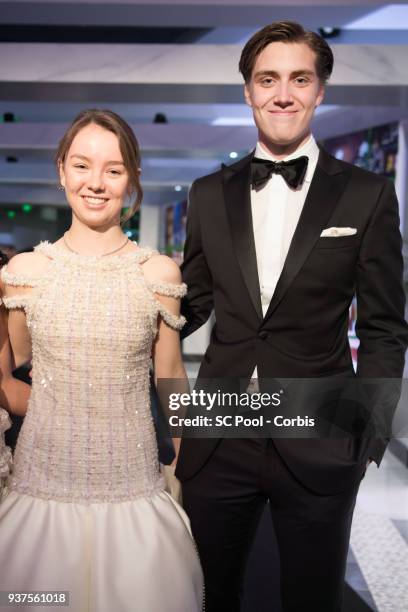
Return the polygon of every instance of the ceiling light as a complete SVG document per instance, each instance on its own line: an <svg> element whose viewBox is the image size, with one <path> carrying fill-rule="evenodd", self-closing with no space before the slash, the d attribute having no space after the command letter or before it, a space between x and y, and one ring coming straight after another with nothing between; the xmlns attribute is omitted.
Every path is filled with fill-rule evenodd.
<svg viewBox="0 0 408 612"><path fill-rule="evenodd" d="M323 26L325 27L320 27L318 30L320 34L322 37L327 39L329 38L333 38L339 36L341 31L339 27Z"/></svg>
<svg viewBox="0 0 408 612"><path fill-rule="evenodd" d="M211 125L218 126L254 126L254 121L252 116L231 117L221 116L211 121Z"/></svg>

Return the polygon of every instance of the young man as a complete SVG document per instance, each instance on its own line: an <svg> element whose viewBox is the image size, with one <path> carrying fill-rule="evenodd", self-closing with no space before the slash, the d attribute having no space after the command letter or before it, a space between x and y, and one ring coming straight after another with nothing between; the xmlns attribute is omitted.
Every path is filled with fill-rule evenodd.
<svg viewBox="0 0 408 612"><path fill-rule="evenodd" d="M398 209L394 188L388 180L337 160L318 147L310 131L315 108L323 101L324 87L333 67L333 54L323 38L290 21L267 25L250 39L242 52L240 66L245 82L245 99L252 108L259 138L254 152L233 165L193 182L191 193L183 275L189 291L183 307L188 321L185 336L200 327L215 308L216 323L198 375L202 379L259 377L259 382L276 377L299 378L343 377L347 383L354 375L347 334L349 305L356 292L358 303L357 334L360 340L357 377L393 378L402 376L405 350L407 344ZM279 549L283 608L285 612L340 612L352 515L359 483L370 460L380 463L386 441L374 438L354 439L258 438L243 439L183 439L176 474L183 483L183 499L199 549L205 576L208 612L238 612L245 563L261 511L268 498Z"/></svg>

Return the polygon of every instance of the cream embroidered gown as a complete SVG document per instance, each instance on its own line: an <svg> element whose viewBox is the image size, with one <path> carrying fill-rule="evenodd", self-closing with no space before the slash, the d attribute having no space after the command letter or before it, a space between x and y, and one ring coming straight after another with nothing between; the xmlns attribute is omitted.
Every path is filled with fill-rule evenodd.
<svg viewBox="0 0 408 612"><path fill-rule="evenodd" d="M178 297L183 295L186 286L147 282L140 265L157 252L147 249L139 249L121 256L99 257L80 256L46 242L37 246L36 250L51 259L46 273L42 278L19 278L2 269L2 280L6 284L33 288L3 300L7 308L24 308L32 338L33 366L30 404L18 441L7 492L0 504L0 590L33 591L70 591L70 607L47 607L47 610L69 610L73 612L197 612L202 610L203 585L200 565L185 513L164 490L164 483L159 470L155 433L149 405L149 362L159 316L171 327L181 328L184 320L167 312L153 292ZM39 607L19 606L18 610L37 612Z"/></svg>

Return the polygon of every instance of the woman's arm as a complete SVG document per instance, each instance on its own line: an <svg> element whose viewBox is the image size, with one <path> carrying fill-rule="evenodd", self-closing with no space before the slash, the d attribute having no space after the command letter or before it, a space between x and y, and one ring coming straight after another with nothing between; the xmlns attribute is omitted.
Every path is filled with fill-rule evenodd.
<svg viewBox="0 0 408 612"><path fill-rule="evenodd" d="M24 416L27 409L27 405L30 393L30 385L16 379L12 375L12 358L7 331L7 315L3 306L0 309L0 406L13 413Z"/></svg>
<svg viewBox="0 0 408 612"><path fill-rule="evenodd" d="M31 360L31 336L27 326L26 315L23 308L11 308L8 314L8 333L12 352L13 368L17 368L23 365L28 364ZM12 258L7 266L7 272L12 276L19 278L37 278L41 277L48 262L46 258L42 255L34 253L22 253ZM33 290L32 286L26 285L21 285L3 284L4 296L8 298L18 297L24 298L30 294Z"/></svg>
<svg viewBox="0 0 408 612"><path fill-rule="evenodd" d="M171 379L175 381L177 392L184 393L189 392L189 385L182 358L179 331L170 327L160 316L158 326L158 331L153 348L153 354L154 378L156 383L162 379ZM147 280L153 282L164 282L179 285L181 281L181 273L177 264L166 256L158 256L150 259L143 267ZM167 311L176 317L180 317L180 299L161 295L156 292L155 297ZM165 386L158 384L158 391L162 406L166 408L168 401ZM173 442L175 449L176 457L173 463L176 463L180 444L180 438L174 438Z"/></svg>

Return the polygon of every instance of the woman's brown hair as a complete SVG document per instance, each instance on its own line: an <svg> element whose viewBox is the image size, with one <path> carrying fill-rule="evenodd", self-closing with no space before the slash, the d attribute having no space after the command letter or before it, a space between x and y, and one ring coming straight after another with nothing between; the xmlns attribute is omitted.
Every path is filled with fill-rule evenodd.
<svg viewBox="0 0 408 612"><path fill-rule="evenodd" d="M59 143L55 159L58 171L65 160L70 147L75 137L79 132L83 128L90 124L95 124L113 133L117 136L124 164L128 174L129 180L129 186L128 193L129 197L134 196L134 200L128 211L121 219L122 224L128 221L137 211L140 207L143 195L143 191L140 182L140 169L141 161L139 144L130 126L118 115L112 111L103 109L86 109L77 115Z"/></svg>

